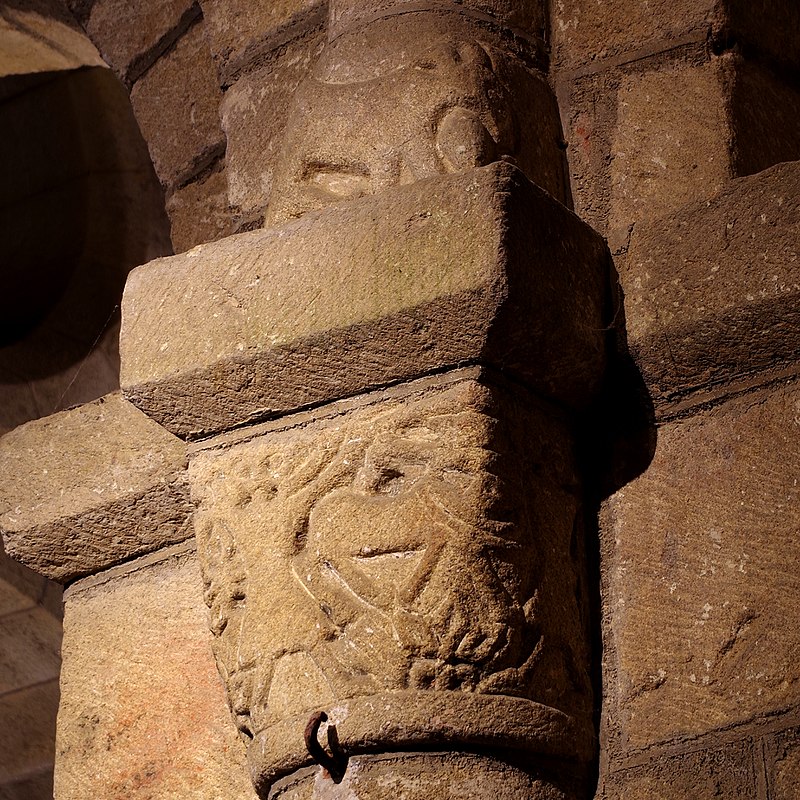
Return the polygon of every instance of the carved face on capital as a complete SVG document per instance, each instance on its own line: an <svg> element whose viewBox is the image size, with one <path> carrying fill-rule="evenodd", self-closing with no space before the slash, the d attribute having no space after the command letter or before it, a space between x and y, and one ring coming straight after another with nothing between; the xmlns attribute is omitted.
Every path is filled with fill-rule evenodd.
<svg viewBox="0 0 800 800"><path fill-rule="evenodd" d="M373 194L391 186L484 165L503 158L519 161L524 170L532 159L543 166L530 177L555 184L560 180L562 156L555 146L558 137L556 108L550 108L546 86L495 45L476 37L472 29L464 30L422 14L380 21L354 33L348 33L327 47L311 76L299 87L287 125L284 144L267 214L267 224L275 224L338 201ZM532 112L538 119L534 131L528 123ZM552 153L537 152L544 143ZM549 157L556 161L548 167L544 163ZM547 142L530 144L540 136ZM526 130L520 134L520 116Z"/></svg>

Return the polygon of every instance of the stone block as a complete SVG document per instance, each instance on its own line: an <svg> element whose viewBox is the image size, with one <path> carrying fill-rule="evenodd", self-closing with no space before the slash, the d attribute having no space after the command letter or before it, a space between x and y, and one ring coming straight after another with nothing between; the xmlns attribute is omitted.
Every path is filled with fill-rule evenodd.
<svg viewBox="0 0 800 800"><path fill-rule="evenodd" d="M487 15L502 25L517 29L538 40L540 47L546 38L546 3L540 0L457 0L456 2L440 4L434 9L440 13L449 9L453 13ZM329 38L333 39L349 28L357 27L377 18L389 14L399 14L431 9L421 5L415 0L330 0Z"/></svg>
<svg viewBox="0 0 800 800"><path fill-rule="evenodd" d="M609 734L613 747L635 750L657 743L692 737L797 704L800 694L797 654L800 650L800 631L786 620L795 620L800 602L800 579L796 569L800 548L796 534L800 520L798 424L800 386L795 382L738 397L710 411L659 427L656 452L648 471L607 500L602 516L604 570Z"/></svg>
<svg viewBox="0 0 800 800"><path fill-rule="evenodd" d="M725 57L704 63L676 63L654 71L622 73L617 91L615 128L611 141L609 231L624 229L637 220L658 218L687 203L709 197L733 176L731 160L732 132L726 110L731 59Z"/></svg>
<svg viewBox="0 0 800 800"><path fill-rule="evenodd" d="M0 493L0 525L8 554L56 581L65 582L192 535L188 519L191 511L184 480L185 446L117 395L110 395L102 400L26 424L0 439L0 472L5 476Z"/></svg>
<svg viewBox="0 0 800 800"><path fill-rule="evenodd" d="M778 165L764 172L734 181L709 201L689 205L666 219L635 225L626 267L620 274L626 297L629 345L657 406L703 387L739 379L760 370L786 367L795 362L800 348L800 288L798 281L798 232L800 225L800 162Z"/></svg>
<svg viewBox="0 0 800 800"><path fill-rule="evenodd" d="M95 47L63 5L57 0L22 0L18 2L5 4L0 29L3 45L0 55L0 77L71 70L89 66L104 66L103 60Z"/></svg>
<svg viewBox="0 0 800 800"><path fill-rule="evenodd" d="M40 607L0 616L0 695L33 684L58 679L60 662L61 625L50 613Z"/></svg>
<svg viewBox="0 0 800 800"><path fill-rule="evenodd" d="M341 795L367 800L465 800L483 800L488 797L498 800L570 800L587 796L587 790L572 776L541 775L528 756L525 765L507 763L499 759L466 753L393 753L379 756L359 756L352 759L339 789ZM325 790L331 783L320 774L320 769L306 769L278 784L268 796L273 800L304 800L329 796Z"/></svg>
<svg viewBox="0 0 800 800"><path fill-rule="evenodd" d="M56 714L59 702L59 680L52 680L45 683L15 691L0 698L0 753L4 754L0 762L0 785L24 780L30 775L51 767L55 753Z"/></svg>
<svg viewBox="0 0 800 800"><path fill-rule="evenodd" d="M261 66L279 56L279 51L286 47L293 49L295 39L306 37L314 32L323 34L327 15L327 0L272 0L268 3L254 3L249 0L200 0L206 24L207 35L224 85L232 83L238 73L257 64Z"/></svg>
<svg viewBox="0 0 800 800"><path fill-rule="evenodd" d="M614 68L564 81L559 88L575 212L607 236L614 251L625 244L630 225L641 219L659 218L686 203L711 196L733 175L732 130L728 111L734 56L708 61L703 54L690 50L676 59L622 69Z"/></svg>
<svg viewBox="0 0 800 800"><path fill-rule="evenodd" d="M243 234L197 248L180 257L153 261L130 274L123 302L121 382L125 396L168 429L183 436L196 437L471 361L489 362L517 375L542 394L579 406L588 402L604 367L609 260L604 243L592 230L508 164L499 164L420 182L309 214L282 227Z"/></svg>
<svg viewBox="0 0 800 800"><path fill-rule="evenodd" d="M751 800L758 797L755 775L757 758L752 741L745 741L725 746L654 759L646 765L613 773L605 779L603 790L597 800L673 800L678 797L687 800L704 800L719 797L729 800Z"/></svg>
<svg viewBox="0 0 800 800"><path fill-rule="evenodd" d="M148 800L156 798L255 800L244 762L244 749L231 722L221 682L211 654L206 612L202 598L202 584L192 551L151 556L73 586L67 593L64 632L61 707L59 713L55 786L58 800L84 800L90 796L111 800Z"/></svg>
<svg viewBox="0 0 800 800"><path fill-rule="evenodd" d="M46 768L34 774L0 786L0 800L53 800L53 773L52 768Z"/></svg>
<svg viewBox="0 0 800 800"><path fill-rule="evenodd" d="M188 27L200 12L195 0L94 0L85 27L90 38L99 49L105 60L124 81L134 79L156 58L160 43L165 45Z"/></svg>
<svg viewBox="0 0 800 800"><path fill-rule="evenodd" d="M203 23L198 23L191 27L177 42L174 48L156 62L153 66L131 89L131 103L138 123L148 147L157 175L164 186L174 186L190 178L224 151L225 139L219 123L219 108L222 97L215 68L207 43Z"/></svg>
<svg viewBox="0 0 800 800"><path fill-rule="evenodd" d="M219 112L227 140L226 164L230 203L246 218L263 217L271 195L274 175L283 142L285 125L294 93L318 55L324 43L323 30L316 30L292 42L274 54L270 62L261 69L243 76L226 92Z"/></svg>
<svg viewBox="0 0 800 800"><path fill-rule="evenodd" d="M171 193L167 200L166 209L170 218L172 243L175 252L180 253L190 249L198 244L214 241L232 233L233 220L228 201L228 188L224 166Z"/></svg>
<svg viewBox="0 0 800 800"><path fill-rule="evenodd" d="M765 750L767 766L767 777L769 797L773 800L792 800L796 797L798 784L800 780L800 728L794 727L766 739Z"/></svg>
<svg viewBox="0 0 800 800"><path fill-rule="evenodd" d="M594 0L561 0L551 8L551 42L554 66L557 71L568 70L642 51L656 52L666 50L688 39L705 39L710 31L720 29L725 20L719 3L712 0L652 0L646 4L633 0L614 0L598 3Z"/></svg>
<svg viewBox="0 0 800 800"><path fill-rule="evenodd" d="M302 737L311 714L324 709L337 726L339 741L350 756L374 752L470 749L483 746L502 752L568 759L576 776L593 752L592 704L585 602L587 598L581 540L581 511L571 428L562 415L472 369L408 384L350 401L224 436L195 446L190 465L198 546L217 657L239 729L249 741L251 771L259 794L265 797L272 782L312 763Z"/></svg>
<svg viewBox="0 0 800 800"><path fill-rule="evenodd" d="M676 0L651 0L647 4L634 0L609 0L599 3L594 0L561 0L551 9L551 34L554 65L557 71L590 68L598 62L632 60L655 53L667 51L688 41L716 40L725 48L737 43L749 52L755 51L788 65L800 64L800 46L794 34L800 25L800 9L792 2L753 3L749 0Z"/></svg>

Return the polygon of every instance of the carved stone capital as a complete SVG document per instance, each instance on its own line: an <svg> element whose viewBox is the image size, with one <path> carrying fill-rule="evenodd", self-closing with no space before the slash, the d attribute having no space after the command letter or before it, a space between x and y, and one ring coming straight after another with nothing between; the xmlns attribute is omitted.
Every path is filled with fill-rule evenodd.
<svg viewBox="0 0 800 800"><path fill-rule="evenodd" d="M477 746L584 762L593 751L592 696L588 671L580 487L573 461L573 437L567 420L552 407L528 398L522 402L481 376L425 382L406 388L404 396L374 395L336 416L285 418L271 430L257 430L197 447L189 467L197 506L196 528L216 655L240 733L249 742L252 777L263 797L275 780L313 763L302 738L311 714L325 710L346 755L415 749L469 749Z"/></svg>

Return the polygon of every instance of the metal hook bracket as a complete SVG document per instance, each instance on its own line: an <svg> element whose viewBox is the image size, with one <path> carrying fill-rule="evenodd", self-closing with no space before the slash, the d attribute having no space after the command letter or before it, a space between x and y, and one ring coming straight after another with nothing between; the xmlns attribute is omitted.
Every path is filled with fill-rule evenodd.
<svg viewBox="0 0 800 800"><path fill-rule="evenodd" d="M319 729L322 723L327 722L328 716L323 710L313 714L306 726L304 736L306 747L313 760L327 771L333 781L338 784L343 780L348 764L348 758L340 745L335 724L327 726L327 742L330 754L321 745L318 738Z"/></svg>

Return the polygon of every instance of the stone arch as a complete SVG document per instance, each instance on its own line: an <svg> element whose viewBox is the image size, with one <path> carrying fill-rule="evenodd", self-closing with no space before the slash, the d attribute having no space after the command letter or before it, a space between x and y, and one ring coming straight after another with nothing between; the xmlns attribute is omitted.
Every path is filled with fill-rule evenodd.
<svg viewBox="0 0 800 800"><path fill-rule="evenodd" d="M172 252L162 190L132 112L126 91L80 28L56 0L7 0L0 8L0 172L0 408L0 434L29 421L106 394L119 388L119 302L128 271L141 263ZM0 547L0 795L35 800L51 797L61 629L61 587L8 559Z"/></svg>

